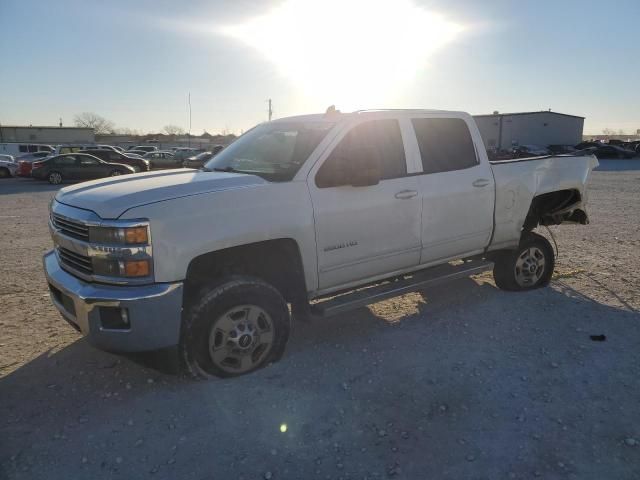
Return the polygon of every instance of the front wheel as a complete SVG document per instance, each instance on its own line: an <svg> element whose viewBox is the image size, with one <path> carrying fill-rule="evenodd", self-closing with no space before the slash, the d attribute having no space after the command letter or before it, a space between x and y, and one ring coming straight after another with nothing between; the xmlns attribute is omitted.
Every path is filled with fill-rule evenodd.
<svg viewBox="0 0 640 480"><path fill-rule="evenodd" d="M282 355L289 337L291 320L287 305L281 294L272 286L259 279L246 276L231 276L203 290L190 307L185 309L180 343L181 359L186 372L194 378L206 379L214 376L223 377L231 377L247 374L279 359Z"/></svg>
<svg viewBox="0 0 640 480"><path fill-rule="evenodd" d="M555 261L553 248L547 239L538 234L528 233L523 236L517 249L498 254L494 261L494 267L493 274L496 285L503 290L516 291L528 290L546 286L550 282L554 269Z"/></svg>
<svg viewBox="0 0 640 480"><path fill-rule="evenodd" d="M61 184L63 179L61 173L57 172L50 172L48 176L48 180L50 184L55 185Z"/></svg>

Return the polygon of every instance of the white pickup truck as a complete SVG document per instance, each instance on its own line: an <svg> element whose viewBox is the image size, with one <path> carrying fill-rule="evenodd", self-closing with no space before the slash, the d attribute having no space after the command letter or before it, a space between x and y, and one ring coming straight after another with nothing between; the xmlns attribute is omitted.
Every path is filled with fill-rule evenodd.
<svg viewBox="0 0 640 480"><path fill-rule="evenodd" d="M525 290L547 285L554 270L554 250L545 238L533 232L536 227L566 223L587 224L586 183L598 160L590 155L563 155L489 163L478 129L470 115L460 112L420 110L379 110L348 113L337 112L280 119L253 128L212 159L199 171L187 169L144 173L83 183L61 189L50 206L50 228L55 248L43 258L52 300L66 320L98 347L112 351L139 351L178 346L186 371L197 377L243 375L279 358L283 354L293 318L335 313L415 288L493 268L496 285L505 290Z"/></svg>

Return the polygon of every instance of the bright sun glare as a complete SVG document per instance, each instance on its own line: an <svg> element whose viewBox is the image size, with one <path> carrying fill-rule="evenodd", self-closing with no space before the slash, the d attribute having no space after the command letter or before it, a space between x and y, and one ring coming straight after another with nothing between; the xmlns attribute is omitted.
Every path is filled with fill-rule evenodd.
<svg viewBox="0 0 640 480"><path fill-rule="evenodd" d="M395 96L415 78L417 72L426 65L427 57L454 38L463 28L438 14L429 12L415 5L409 0L287 0L266 14L249 19L243 23L218 28L217 32L229 36L250 46L276 65L281 73L292 81L293 85L314 102L323 105L334 104L344 109L378 106Z"/></svg>

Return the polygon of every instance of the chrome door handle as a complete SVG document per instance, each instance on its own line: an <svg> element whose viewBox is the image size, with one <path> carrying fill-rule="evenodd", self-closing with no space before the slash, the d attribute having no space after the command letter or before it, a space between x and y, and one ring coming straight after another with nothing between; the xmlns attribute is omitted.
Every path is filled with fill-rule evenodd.
<svg viewBox="0 0 640 480"><path fill-rule="evenodd" d="M404 190L395 194L395 198L400 199L409 199L415 197L418 193L417 191L413 190Z"/></svg>
<svg viewBox="0 0 640 480"><path fill-rule="evenodd" d="M478 188L487 186L490 183L489 180L481 178L474 181L472 184L474 187L478 187Z"/></svg>

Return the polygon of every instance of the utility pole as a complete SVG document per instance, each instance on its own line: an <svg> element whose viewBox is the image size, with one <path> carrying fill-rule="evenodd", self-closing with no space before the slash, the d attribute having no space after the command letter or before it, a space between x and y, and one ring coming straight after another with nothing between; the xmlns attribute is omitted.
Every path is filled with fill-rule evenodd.
<svg viewBox="0 0 640 480"><path fill-rule="evenodd" d="M189 124L188 141L188 145L190 148L190 142L192 123L192 114L191 110L190 91L188 94L188 98L189 118Z"/></svg>
<svg viewBox="0 0 640 480"><path fill-rule="evenodd" d="M62 119L60 116L59 121L59 127L61 128L63 126Z"/></svg>
<svg viewBox="0 0 640 480"><path fill-rule="evenodd" d="M268 99L268 121L271 121L272 119L273 110L272 109L272 100L270 99Z"/></svg>

